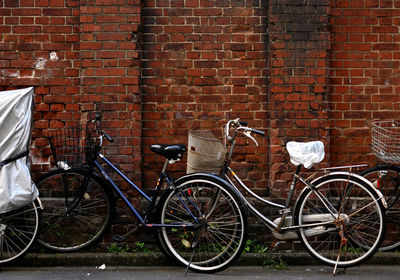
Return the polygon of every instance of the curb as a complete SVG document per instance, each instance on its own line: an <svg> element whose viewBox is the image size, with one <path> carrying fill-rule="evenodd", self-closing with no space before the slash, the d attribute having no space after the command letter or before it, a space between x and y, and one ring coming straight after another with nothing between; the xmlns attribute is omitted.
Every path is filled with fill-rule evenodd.
<svg viewBox="0 0 400 280"><path fill-rule="evenodd" d="M103 264L110 266L168 266L175 265L171 260L167 258L161 253L72 253L44 254L31 253L10 266L38 267L61 266L93 266L97 267ZM278 253L244 253L235 264L243 266L262 266L270 260L282 260L288 265L321 265L305 252L294 253L290 252L280 252ZM381 253L377 252L366 264L375 265L400 265L400 253Z"/></svg>

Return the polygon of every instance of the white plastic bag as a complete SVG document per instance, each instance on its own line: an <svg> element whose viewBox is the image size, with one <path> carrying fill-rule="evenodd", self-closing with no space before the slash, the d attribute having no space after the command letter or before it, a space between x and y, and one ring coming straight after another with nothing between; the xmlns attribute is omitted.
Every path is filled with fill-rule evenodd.
<svg viewBox="0 0 400 280"><path fill-rule="evenodd" d="M16 209L33 201L38 195L38 190L31 180L29 165L29 159L27 153L29 148L33 123L34 97L34 87L24 89L5 91L0 91L0 213L4 213Z"/></svg>
<svg viewBox="0 0 400 280"><path fill-rule="evenodd" d="M311 168L313 164L321 162L324 158L325 153L324 152L324 144L320 141L315 141L302 143L300 142L291 141L287 143L286 147L289 153L291 163L297 166L301 164L307 169Z"/></svg>

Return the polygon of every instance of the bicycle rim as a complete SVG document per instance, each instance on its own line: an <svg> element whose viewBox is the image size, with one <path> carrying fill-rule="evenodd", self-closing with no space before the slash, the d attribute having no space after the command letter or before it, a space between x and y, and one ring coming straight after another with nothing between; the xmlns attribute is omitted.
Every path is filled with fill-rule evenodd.
<svg viewBox="0 0 400 280"><path fill-rule="evenodd" d="M112 205L111 199L104 186L98 181L91 178L86 189L82 192L84 177L84 171L67 171L59 170L48 175L37 183L41 198L44 207L43 214L43 224L41 234L39 238L39 243L43 246L49 249L62 252L70 252L79 250L87 247L93 244L99 239L106 229L110 220Z"/></svg>
<svg viewBox="0 0 400 280"><path fill-rule="evenodd" d="M240 255L243 250L247 236L247 219L238 201L229 191L217 184L206 180L196 179L184 183L178 189L178 195L172 191L168 193L165 200L161 202L160 223L167 224L198 224L196 229L167 227L163 228L159 231L162 245L169 255L176 259L177 261L195 271L211 273L222 270L233 263ZM193 219L182 202L183 200L187 206L197 219L197 223Z"/></svg>
<svg viewBox="0 0 400 280"><path fill-rule="evenodd" d="M385 225L385 217L383 207L380 201L377 201L377 195L373 189L363 182L358 180L352 180L348 175L329 176L320 180L315 183L316 192L309 189L305 190L299 198L295 213L296 224L303 226L312 223L330 221L331 223L320 226L299 229L300 239L309 253L315 258L324 263L332 266L347 267L358 265L365 261L374 254L379 247L384 237ZM336 214L332 216L331 212L327 210L326 204L328 204L336 210ZM317 197L316 193L324 198L324 203Z"/></svg>
<svg viewBox="0 0 400 280"><path fill-rule="evenodd" d="M38 202L35 201L25 206L12 211L0 214L0 264L4 264L12 262L24 256L33 244L39 231L40 225L40 208Z"/></svg>

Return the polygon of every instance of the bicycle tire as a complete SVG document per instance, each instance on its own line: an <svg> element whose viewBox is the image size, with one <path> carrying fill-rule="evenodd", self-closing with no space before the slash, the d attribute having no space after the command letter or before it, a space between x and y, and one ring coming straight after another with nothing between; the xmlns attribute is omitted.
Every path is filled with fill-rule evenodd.
<svg viewBox="0 0 400 280"><path fill-rule="evenodd" d="M372 182L374 187L378 188L383 195L387 203L386 218L387 222L386 231L386 236L379 250L384 251L394 251L400 247L400 167L392 164L381 164L361 172L360 175Z"/></svg>
<svg viewBox="0 0 400 280"><path fill-rule="evenodd" d="M158 205L157 217L160 224L193 223L193 219L180 201L184 200L199 222L198 229L163 227L157 231L161 250L177 262L196 272L211 273L223 270L235 262L241 255L247 240L247 216L240 200L232 189L207 177L201 176L191 176L177 183L177 192L171 189L166 190Z"/></svg>
<svg viewBox="0 0 400 280"><path fill-rule="evenodd" d="M12 263L21 258L27 253L34 243L37 238L40 231L41 221L41 217L40 204L38 200L35 201L15 210L0 214L0 265Z"/></svg>
<svg viewBox="0 0 400 280"><path fill-rule="evenodd" d="M319 227L303 228L299 229L299 236L307 251L316 259L325 264L344 268L361 264L370 258L378 249L384 238L385 228L385 212L383 204L376 191L362 177L350 175L346 173L325 175L313 182L314 189L306 188L299 197L295 209L295 225L302 226L311 223L326 221L330 223ZM335 218L330 214L326 205L333 207L336 211ZM324 199L324 203L317 197L316 193Z"/></svg>
<svg viewBox="0 0 400 280"><path fill-rule="evenodd" d="M104 181L98 176L94 174L90 175L90 180L85 192L80 194L86 172L82 169L74 169L66 170L58 169L49 172L40 178L36 182L44 208L42 213L43 217L43 224L41 233L38 242L44 247L51 250L59 252L72 252L87 248L95 243L105 232L108 227L115 208L114 198L112 192ZM81 196L81 199L72 211L68 211L68 204L73 205L73 200Z"/></svg>

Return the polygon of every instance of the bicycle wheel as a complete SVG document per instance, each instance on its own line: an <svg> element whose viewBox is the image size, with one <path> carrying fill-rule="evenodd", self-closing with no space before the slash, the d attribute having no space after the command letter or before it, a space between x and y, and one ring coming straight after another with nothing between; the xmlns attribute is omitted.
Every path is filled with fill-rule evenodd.
<svg viewBox="0 0 400 280"><path fill-rule="evenodd" d="M33 244L37 237L40 230L41 221L39 201L35 200L35 201L25 206L12 211L0 214L0 264L6 264L17 260L25 255Z"/></svg>
<svg viewBox="0 0 400 280"><path fill-rule="evenodd" d="M90 178L87 188L83 190L83 184L85 177L85 173L82 169L60 170L60 169L49 172L39 179L36 184L40 192L41 200L43 204L43 224L41 233L39 239L39 243L43 246L54 251L65 252L71 252L88 247L97 241L107 229L114 207L113 195L103 180L93 174Z"/></svg>
<svg viewBox="0 0 400 280"><path fill-rule="evenodd" d="M239 258L247 240L247 218L240 200L231 189L217 182L205 177L197 177L193 176L179 182L176 192L171 189L166 190L159 203L158 214L159 224L167 224L171 226L160 228L158 232L159 238L163 251L180 263L194 271L211 273L223 270ZM173 227L174 224L195 224L195 228ZM196 217L197 223L193 218L187 209Z"/></svg>
<svg viewBox="0 0 400 280"><path fill-rule="evenodd" d="M385 224L385 212L383 204L377 193L362 177L352 176L347 173L335 173L320 178L313 182L314 189L306 188L299 197L295 210L295 224L302 227L308 224L320 224L309 227L301 228L299 232L299 236L307 251L316 259L328 265L342 267L348 267L358 265L365 261L373 255L379 247L384 238Z"/></svg>
<svg viewBox="0 0 400 280"><path fill-rule="evenodd" d="M366 170L360 173L360 175L372 182L374 186L383 194L387 203L386 218L387 223L386 230L386 236L379 250L386 251L390 251L398 249L400 246L400 167L395 165L387 164L381 164Z"/></svg>

